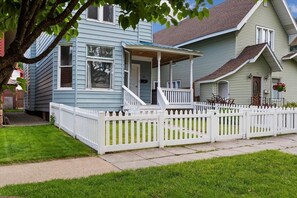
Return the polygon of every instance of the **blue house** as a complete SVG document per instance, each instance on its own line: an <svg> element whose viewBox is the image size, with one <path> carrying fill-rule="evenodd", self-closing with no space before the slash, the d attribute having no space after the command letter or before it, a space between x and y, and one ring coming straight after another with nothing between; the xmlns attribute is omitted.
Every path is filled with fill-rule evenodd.
<svg viewBox="0 0 297 198"><path fill-rule="evenodd" d="M149 109L192 108L193 102L192 82L187 89L174 89L172 85L170 88L163 89L160 87L162 78L160 67L172 63L189 59L189 63L187 67L192 68L193 62L193 58L201 56L199 51L153 44L152 24L147 22L141 21L135 30L131 29L123 31L118 24L118 17L120 13L120 7L107 5L99 8L95 7L89 7L81 16L82 20L79 23L79 35L69 42L61 41L57 47L45 58L41 61L35 64L25 65L25 77L28 81L28 91L25 100L25 109L30 112L36 112L41 114L45 119L48 115L49 109L49 102L54 102L77 107L95 109L105 111L115 111L137 109ZM43 51L52 41L53 37L43 33L25 55L29 57L34 57ZM158 67L158 82L152 82L152 67ZM189 79L193 78L189 71Z"/></svg>

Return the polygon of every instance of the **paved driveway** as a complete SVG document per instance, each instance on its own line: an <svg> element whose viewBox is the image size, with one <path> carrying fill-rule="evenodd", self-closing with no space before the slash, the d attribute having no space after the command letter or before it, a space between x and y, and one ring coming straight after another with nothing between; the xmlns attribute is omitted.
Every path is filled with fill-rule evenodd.
<svg viewBox="0 0 297 198"><path fill-rule="evenodd" d="M6 112L8 113L4 113L4 116L8 118L10 122L10 125L19 126L24 126L41 125L48 124L48 122L43 120L39 117L34 115L30 115L24 112Z"/></svg>

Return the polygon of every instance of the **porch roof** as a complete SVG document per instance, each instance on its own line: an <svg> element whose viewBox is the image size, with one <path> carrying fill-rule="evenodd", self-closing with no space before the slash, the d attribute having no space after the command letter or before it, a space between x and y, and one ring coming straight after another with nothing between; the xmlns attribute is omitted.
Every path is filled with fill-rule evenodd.
<svg viewBox="0 0 297 198"><path fill-rule="evenodd" d="M202 78L195 81L195 82L206 83L215 82L233 74L240 70L243 67L249 63L253 63L257 61L260 56L263 55L270 67L273 72L282 71L283 68L277 59L275 55L267 43L262 43L264 44L259 44L251 46L246 47L237 58L231 60L221 67L212 73Z"/></svg>
<svg viewBox="0 0 297 198"><path fill-rule="evenodd" d="M152 58L152 62L154 67L158 66L157 65L157 53L160 52L162 57L161 60L161 65L166 65L170 63L170 61L177 62L185 60L190 58L190 56L196 57L200 57L204 55L199 51L182 48L180 48L164 45L146 42L122 42L122 46L126 49L130 50L132 54L132 55Z"/></svg>
<svg viewBox="0 0 297 198"><path fill-rule="evenodd" d="M283 61L288 60L292 60L292 59L296 61L297 61L297 52L294 52L290 53L282 58L282 60L285 60Z"/></svg>

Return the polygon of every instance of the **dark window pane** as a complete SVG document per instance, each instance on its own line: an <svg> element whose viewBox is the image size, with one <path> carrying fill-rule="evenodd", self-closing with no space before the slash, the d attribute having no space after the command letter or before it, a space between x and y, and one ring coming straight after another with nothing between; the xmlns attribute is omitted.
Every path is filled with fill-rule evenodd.
<svg viewBox="0 0 297 198"><path fill-rule="evenodd" d="M130 59L130 54L127 52L125 52L125 61L124 70L128 71L129 67Z"/></svg>
<svg viewBox="0 0 297 198"><path fill-rule="evenodd" d="M72 64L72 47L70 46L61 46L61 52L60 57L61 55L60 59L61 57L61 66L73 65Z"/></svg>
<svg viewBox="0 0 297 198"><path fill-rule="evenodd" d="M128 72L124 72L124 84L127 88L128 86Z"/></svg>
<svg viewBox="0 0 297 198"><path fill-rule="evenodd" d="M109 47L105 47L92 45L87 45L87 51L88 49L87 55L89 56L98 57L109 58L113 58L113 48Z"/></svg>
<svg viewBox="0 0 297 198"><path fill-rule="evenodd" d="M72 87L72 67L63 67L59 68L61 69L60 86L61 87Z"/></svg>
<svg viewBox="0 0 297 198"><path fill-rule="evenodd" d="M88 66L88 87L91 88L111 88L111 77L112 67L112 63L101 62L97 61L89 61L87 62Z"/></svg>
<svg viewBox="0 0 297 198"><path fill-rule="evenodd" d="M89 6L91 7L88 7L87 14L87 18L92 19L98 20L98 8L93 6Z"/></svg>
<svg viewBox="0 0 297 198"><path fill-rule="evenodd" d="M113 11L114 7L112 6L107 5L103 7L103 21L109 22L113 22Z"/></svg>

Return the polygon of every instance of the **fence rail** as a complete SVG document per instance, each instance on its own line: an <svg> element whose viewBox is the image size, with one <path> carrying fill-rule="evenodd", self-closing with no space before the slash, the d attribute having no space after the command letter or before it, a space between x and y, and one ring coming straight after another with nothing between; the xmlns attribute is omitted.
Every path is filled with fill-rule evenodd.
<svg viewBox="0 0 297 198"><path fill-rule="evenodd" d="M101 154L108 152L137 149L178 145L212 142L224 140L241 139L247 139L255 137L274 136L281 134L297 133L297 109L266 108L227 108L207 109L196 111L149 111L140 113L114 112L102 112L66 106L61 104L50 103L50 115L55 118L55 125L74 137L96 150Z"/></svg>

